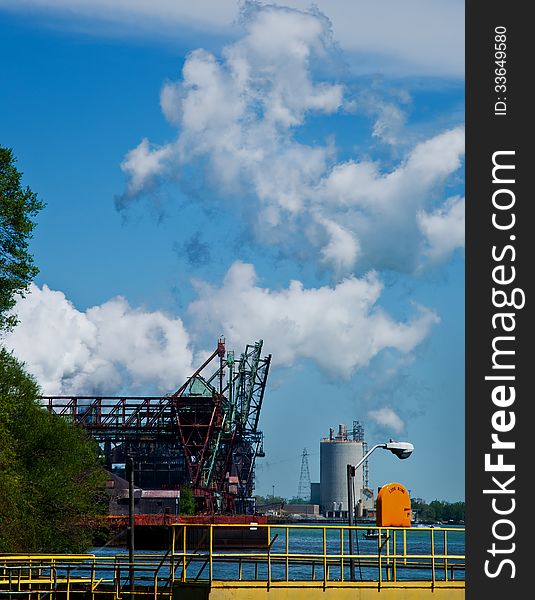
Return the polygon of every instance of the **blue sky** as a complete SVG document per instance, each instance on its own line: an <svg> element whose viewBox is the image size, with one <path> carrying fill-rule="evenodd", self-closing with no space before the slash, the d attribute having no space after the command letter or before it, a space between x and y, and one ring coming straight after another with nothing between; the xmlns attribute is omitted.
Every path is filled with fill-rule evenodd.
<svg viewBox="0 0 535 600"><path fill-rule="evenodd" d="M370 445L391 437L413 441L417 451L404 463L377 452L369 463L372 486L400 480L419 498L456 500L464 498L464 231L462 2L406 3L407 35L393 36L397 8L390 2L379 2L391 11L378 20L375 3L362 1L343 18L344 2L318 3L316 11L299 2L270 4L246 3L240 21L237 3L229 1L192 8L185 3L154 2L150 9L134 1L123 12L104 3L49 1L0 2L0 42L5 60L0 77L0 143L13 148L26 182L46 203L31 247L40 271L31 294L17 305L22 324L6 340L49 393L164 393L175 389L224 333L228 347L237 350L261 337L274 360L261 421L267 457L257 463L257 492L293 496L297 491L301 452L308 447L312 481L319 476L319 439L339 423L363 422Z"/></svg>

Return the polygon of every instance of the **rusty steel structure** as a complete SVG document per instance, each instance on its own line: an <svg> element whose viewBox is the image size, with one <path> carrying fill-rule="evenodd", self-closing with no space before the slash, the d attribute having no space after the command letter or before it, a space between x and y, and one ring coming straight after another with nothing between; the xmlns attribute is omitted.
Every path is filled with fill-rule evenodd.
<svg viewBox="0 0 535 600"><path fill-rule="evenodd" d="M271 359L271 355L262 357L262 340L248 345L238 358L231 352L226 352L224 339L220 338L215 350L185 383L175 392L165 396L138 397L42 396L41 401L48 410L84 428L98 443L109 471L120 469L128 457L134 458L134 484L144 489L176 489L185 484L191 486L199 513L249 513L253 508L255 458L263 456L263 435L258 426Z"/></svg>

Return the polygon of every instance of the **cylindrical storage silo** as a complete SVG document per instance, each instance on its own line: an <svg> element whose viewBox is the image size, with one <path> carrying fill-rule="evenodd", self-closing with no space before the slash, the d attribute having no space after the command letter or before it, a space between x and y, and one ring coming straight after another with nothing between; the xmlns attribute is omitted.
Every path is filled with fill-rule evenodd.
<svg viewBox="0 0 535 600"><path fill-rule="evenodd" d="M347 473L347 464L355 465L363 458L363 442L348 439L345 427L340 426L339 433L335 436L331 433L330 437L320 440L320 498L321 510L323 514L344 512L348 510ZM360 497L362 485L362 465L357 471L355 477L355 494L354 499L355 505ZM339 514L335 516L343 516Z"/></svg>

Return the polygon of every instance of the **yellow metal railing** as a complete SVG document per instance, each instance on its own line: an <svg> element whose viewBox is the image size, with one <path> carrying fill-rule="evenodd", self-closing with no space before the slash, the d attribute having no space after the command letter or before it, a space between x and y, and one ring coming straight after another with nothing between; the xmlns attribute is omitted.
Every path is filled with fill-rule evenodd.
<svg viewBox="0 0 535 600"><path fill-rule="evenodd" d="M134 565L134 581L129 581L130 565L127 556L119 554L115 556L77 555L35 555L0 555L0 597L7 595L13 598L44 598L52 600L58 595L68 600L80 597L96 599L101 598L122 598L151 596L155 598L171 598L170 567L170 552L165 556L141 554L135 556Z"/></svg>
<svg viewBox="0 0 535 600"><path fill-rule="evenodd" d="M136 553L133 565L129 564L127 555L106 556L89 554L81 555L0 555L0 598L10 593L12 598L44 598L54 600L58 594L69 600L82 596L95 600L151 597L155 600L171 598L174 586L195 582L217 587L349 587L412 587L417 588L464 587L464 528L386 528L333 525L288 525L252 523L248 524L189 524L172 526L170 547L166 553ZM362 535L369 530L377 532L376 540L367 539ZM354 554L349 553L350 534L354 541ZM228 547L233 539L237 550Z"/></svg>
<svg viewBox="0 0 535 600"><path fill-rule="evenodd" d="M252 524L180 524L172 527L172 545L178 580L184 583L191 580L209 582L213 587L233 585L262 586L266 587L292 585L333 587L342 586L360 586L395 587L411 585L415 587L464 587L464 528L390 528L332 525L266 525ZM224 528L235 530L248 529L255 533L248 542L249 548L229 552L225 547ZM377 542L373 549L358 537L368 530L377 531ZM292 551L292 539L302 536L303 532L309 532L310 540L300 540L301 547ZM352 555L347 548L350 535L354 536L357 548ZM207 543L199 543L200 534L190 535L196 528L205 531ZM451 551L451 536L458 536L457 545L463 552ZM256 533L263 530L266 534L262 543ZM337 545L333 536L328 534L336 534ZM209 567L206 575L206 563Z"/></svg>

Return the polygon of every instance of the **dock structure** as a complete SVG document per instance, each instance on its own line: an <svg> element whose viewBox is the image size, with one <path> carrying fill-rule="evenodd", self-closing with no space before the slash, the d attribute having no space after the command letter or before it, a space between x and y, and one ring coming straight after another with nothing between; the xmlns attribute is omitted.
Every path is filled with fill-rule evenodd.
<svg viewBox="0 0 535 600"><path fill-rule="evenodd" d="M252 521L247 524L182 524L171 526L169 532L170 544L167 552L137 554L132 565L127 554L109 555L16 555L0 557L0 595L13 598L72 599L97 600L162 599L195 600L204 599L225 600L348 599L367 600L381 594L380 599L411 600L415 599L454 600L464 598L465 586L464 528L377 528L377 538L369 541L364 535L371 527L327 525L280 525L260 524ZM222 548L215 540L229 538L223 531L226 527L239 532L244 543L238 548ZM256 543L248 547L246 541L248 533L257 534L259 530L265 531L263 548ZM355 536L356 554L349 554L349 536Z"/></svg>
<svg viewBox="0 0 535 600"><path fill-rule="evenodd" d="M263 455L263 433L258 427L272 355L262 356L262 340L247 345L239 356L225 349L225 340L220 338L214 351L179 389L169 395L144 397L43 396L40 401L47 410L83 428L98 442L108 470L119 480L126 478L126 463L132 459L135 485L139 491L176 490L185 485L191 487L196 503L196 512L203 514L251 514L255 512L254 499L255 461ZM167 508L175 513L173 499Z"/></svg>

